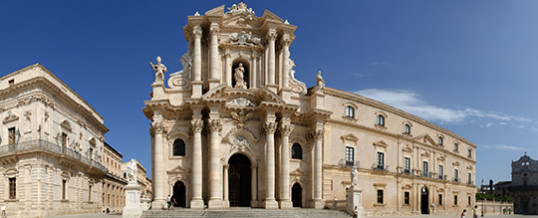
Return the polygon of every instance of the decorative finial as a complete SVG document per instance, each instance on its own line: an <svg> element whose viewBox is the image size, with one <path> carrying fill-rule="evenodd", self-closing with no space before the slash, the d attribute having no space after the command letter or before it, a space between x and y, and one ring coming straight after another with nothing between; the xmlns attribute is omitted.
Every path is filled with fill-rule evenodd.
<svg viewBox="0 0 538 218"><path fill-rule="evenodd" d="M200 16L199 12L197 10L196 13L195 12L194 16Z"/></svg>
<svg viewBox="0 0 538 218"><path fill-rule="evenodd" d="M284 21L284 24L290 24L287 19Z"/></svg>

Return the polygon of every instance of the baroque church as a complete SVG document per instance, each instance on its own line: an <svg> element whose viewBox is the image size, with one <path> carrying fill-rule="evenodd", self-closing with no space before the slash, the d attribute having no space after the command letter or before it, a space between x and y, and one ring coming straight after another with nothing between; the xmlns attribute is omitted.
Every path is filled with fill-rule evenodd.
<svg viewBox="0 0 538 218"><path fill-rule="evenodd" d="M144 114L151 122L152 177L153 181L153 209L162 209L169 194L177 207L204 208L250 207L272 209L287 209L295 207L342 209L346 207L346 191L351 185L350 173L353 167L358 169L358 184L363 190L362 202L366 215L449 214L459 213L465 208L471 209L475 201L475 144L466 139L416 116L374 100L326 86L320 71L316 77L316 86L308 88L295 78L294 64L289 49L295 38L294 32L297 27L266 10L260 18L242 2L229 7L221 6L201 14L197 13L187 17L187 25L183 28L189 51L181 59L183 70L169 74L169 78L165 81L166 66L159 56L156 63L150 63L155 71L155 80L152 85L151 99L145 102Z"/></svg>

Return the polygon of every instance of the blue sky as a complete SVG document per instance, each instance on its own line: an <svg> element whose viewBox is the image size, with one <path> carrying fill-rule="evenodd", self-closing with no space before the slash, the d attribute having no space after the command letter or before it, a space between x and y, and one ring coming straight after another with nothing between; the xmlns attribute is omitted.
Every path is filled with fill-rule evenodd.
<svg viewBox="0 0 538 218"><path fill-rule="evenodd" d="M415 1L245 1L260 17L266 8L297 27L295 40L291 46L291 57L296 63L296 78L314 86L316 70L322 70L328 86L368 96L399 108L435 123L468 139L477 144L477 184L482 180L510 180L510 160L517 160L525 151L537 160L538 117L536 95L538 91L538 12L538 1ZM4 75L29 65L39 62L55 74L86 100L103 116L110 131L105 139L124 155L124 161L135 158L151 171L149 122L142 113L143 101L149 99L153 74L148 63L150 58L161 56L170 73L181 70L180 60L187 48L182 28L186 23L186 16L201 13L224 4L228 7L238 1L0 1L0 75Z"/></svg>

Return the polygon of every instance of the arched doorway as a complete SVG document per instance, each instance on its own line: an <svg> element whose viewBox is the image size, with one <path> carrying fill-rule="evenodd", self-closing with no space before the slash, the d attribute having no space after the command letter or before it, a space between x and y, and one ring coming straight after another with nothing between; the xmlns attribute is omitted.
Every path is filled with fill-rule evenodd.
<svg viewBox="0 0 538 218"><path fill-rule="evenodd" d="M173 190L173 194L172 198L173 198L174 207L186 207L186 189L184 183L181 181L177 181L174 185Z"/></svg>
<svg viewBox="0 0 538 218"><path fill-rule="evenodd" d="M295 183L292 187L292 199L293 207L302 207L302 188L299 183Z"/></svg>
<svg viewBox="0 0 538 218"><path fill-rule="evenodd" d="M245 155L241 154L234 154L228 161L229 166L228 171L228 175L229 179L228 183L229 189L229 198L230 206L241 207L246 207L250 206L251 196L251 162Z"/></svg>
<svg viewBox="0 0 538 218"><path fill-rule="evenodd" d="M428 190L424 185L421 190L421 214L429 214L429 194Z"/></svg>

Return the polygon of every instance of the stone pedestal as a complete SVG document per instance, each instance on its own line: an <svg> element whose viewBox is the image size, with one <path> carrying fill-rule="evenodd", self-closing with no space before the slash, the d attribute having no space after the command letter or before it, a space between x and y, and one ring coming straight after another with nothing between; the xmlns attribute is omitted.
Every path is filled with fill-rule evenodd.
<svg viewBox="0 0 538 218"><path fill-rule="evenodd" d="M151 205L151 199L147 198L142 198L141 200L141 204L140 204L142 208L143 211L149 210Z"/></svg>
<svg viewBox="0 0 538 218"><path fill-rule="evenodd" d="M357 214L356 218L365 218L364 209L362 206L362 189L361 189L357 187L353 186L348 189L347 194L347 206L346 210L351 214Z"/></svg>
<svg viewBox="0 0 538 218"><path fill-rule="evenodd" d="M125 205L126 205L123 209L123 218L140 218L142 215L142 210L140 198L140 186L135 182L129 182L127 186L125 186L125 198L126 200Z"/></svg>
<svg viewBox="0 0 538 218"><path fill-rule="evenodd" d="M280 204L280 208L283 209L292 209L293 207L293 203L289 200L283 200L279 202Z"/></svg>
<svg viewBox="0 0 538 218"><path fill-rule="evenodd" d="M321 199L317 200L315 199L311 201L311 208L319 209L323 209L325 206L325 202Z"/></svg>
<svg viewBox="0 0 538 218"><path fill-rule="evenodd" d="M276 200L272 199L267 199L269 200L265 200L264 203L263 208L268 209L278 209L279 207L278 202Z"/></svg>

